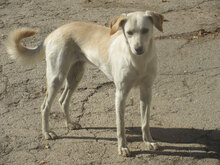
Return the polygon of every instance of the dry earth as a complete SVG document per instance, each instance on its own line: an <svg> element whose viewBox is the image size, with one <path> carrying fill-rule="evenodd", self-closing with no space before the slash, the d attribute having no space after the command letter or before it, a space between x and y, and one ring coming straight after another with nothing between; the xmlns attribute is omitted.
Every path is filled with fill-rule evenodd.
<svg viewBox="0 0 220 165"><path fill-rule="evenodd" d="M166 165L201 164L220 165L220 47L220 0L124 0L91 0L91 2L84 0L0 0L0 126L0 165L40 165L44 164L53 165L88 164L162 164ZM114 85L98 70L94 67L89 65L86 73L79 87L72 98L71 105L71 117L82 124L83 129L76 131L68 131L64 126L64 118L58 103L54 104L50 117L51 128L56 131L60 138L54 141L44 140L41 134L41 121L40 106L43 100L45 92L45 61L33 66L23 67L8 58L4 45L9 31L22 27L28 27L40 29L40 33L24 42L29 46L36 46L53 30L63 24L77 20L106 25L111 18L121 13L148 9L163 13L167 21L164 24L164 33L155 32L159 61L158 76L153 87L153 100L151 114L151 128L154 139L160 143L161 151L147 151L141 139L138 93L135 89L131 92L126 105L126 132L132 157L126 158L118 156L117 149L114 106Z"/></svg>

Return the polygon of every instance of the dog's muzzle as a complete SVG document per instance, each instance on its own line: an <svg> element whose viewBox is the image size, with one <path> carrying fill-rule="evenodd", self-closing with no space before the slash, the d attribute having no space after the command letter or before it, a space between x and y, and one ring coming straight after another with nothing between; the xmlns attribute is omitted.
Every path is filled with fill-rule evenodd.
<svg viewBox="0 0 220 165"><path fill-rule="evenodd" d="M144 50L142 46L141 47L137 47L135 48L136 54L136 55L140 55L144 53Z"/></svg>

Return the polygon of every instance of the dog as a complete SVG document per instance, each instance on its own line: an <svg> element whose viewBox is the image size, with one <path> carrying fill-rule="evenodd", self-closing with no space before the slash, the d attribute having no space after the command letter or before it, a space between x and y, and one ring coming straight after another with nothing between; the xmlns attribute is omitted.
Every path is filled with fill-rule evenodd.
<svg viewBox="0 0 220 165"><path fill-rule="evenodd" d="M70 129L81 129L80 124L72 122L69 116L69 104L71 96L83 76L85 63L89 62L98 67L108 78L114 82L116 88L115 99L116 119L117 131L118 149L119 155L126 156L130 156L130 152L128 148L125 136L124 115L126 99L131 88L136 87L140 88L140 101L142 137L148 149L155 150L160 146L152 138L149 127L150 105L152 96L152 85L156 76L157 66L157 59L153 34L153 25L162 33L163 15L152 11L146 11L144 12L134 12L126 14L122 14L114 18L110 22L110 27L106 27L82 22L73 22L60 27L48 35L44 41L37 48L28 48L21 44L21 39L35 35L38 31L26 28L16 30L9 34L8 41L6 44L7 50L12 59L16 60L22 64L32 64L37 62L46 58L46 67L47 89L46 95L43 103L41 107L42 119L42 133L46 139L56 139L57 135L53 132L49 130L48 118L52 103L63 83L65 82L65 87L59 100L61 106L65 116L66 126Z"/></svg>

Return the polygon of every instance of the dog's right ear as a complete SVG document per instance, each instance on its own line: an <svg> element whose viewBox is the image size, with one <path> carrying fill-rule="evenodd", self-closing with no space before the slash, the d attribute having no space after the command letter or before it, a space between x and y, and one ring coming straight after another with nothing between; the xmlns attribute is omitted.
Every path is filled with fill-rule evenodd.
<svg viewBox="0 0 220 165"><path fill-rule="evenodd" d="M127 19L127 18L126 14L122 14L122 15L116 17L112 19L109 23L111 29L110 34L111 35L112 35L118 31L119 27L122 27L126 21Z"/></svg>

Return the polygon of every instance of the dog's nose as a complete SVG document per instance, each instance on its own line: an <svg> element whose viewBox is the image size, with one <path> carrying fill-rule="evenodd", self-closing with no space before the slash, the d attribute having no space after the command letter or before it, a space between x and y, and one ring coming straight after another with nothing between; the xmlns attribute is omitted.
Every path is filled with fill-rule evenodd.
<svg viewBox="0 0 220 165"><path fill-rule="evenodd" d="M143 53L143 47L141 45L140 47L136 47L135 50L137 53L139 55Z"/></svg>

